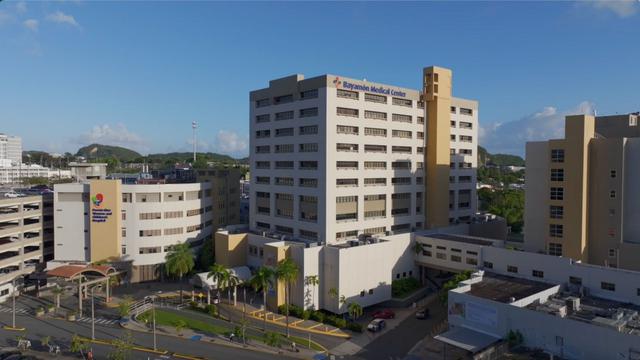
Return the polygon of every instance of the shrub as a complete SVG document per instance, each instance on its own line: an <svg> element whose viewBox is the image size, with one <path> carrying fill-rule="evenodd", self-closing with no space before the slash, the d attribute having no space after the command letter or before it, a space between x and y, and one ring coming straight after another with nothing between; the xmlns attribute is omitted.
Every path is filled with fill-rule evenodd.
<svg viewBox="0 0 640 360"><path fill-rule="evenodd" d="M353 322L351 322L347 324L346 328L351 331L360 333L363 331L362 326L361 324Z"/></svg>
<svg viewBox="0 0 640 360"><path fill-rule="evenodd" d="M294 316L300 318L302 318L304 310L301 307L291 304L289 306L289 314L290 316ZM281 314L286 314L286 305L280 305L278 308L278 312Z"/></svg>
<svg viewBox="0 0 640 360"><path fill-rule="evenodd" d="M208 314L213 317L217 317L218 315L218 311L217 307L213 304L210 304L206 306L206 309L205 309Z"/></svg>
<svg viewBox="0 0 640 360"><path fill-rule="evenodd" d="M335 321L334 326L338 327L339 328L345 328L347 326L347 322L346 320L341 318L337 318Z"/></svg>
<svg viewBox="0 0 640 360"><path fill-rule="evenodd" d="M323 323L326 321L325 315L323 312L317 311L312 311L310 315L311 320L312 320Z"/></svg>
<svg viewBox="0 0 640 360"><path fill-rule="evenodd" d="M311 311L307 310L304 310L302 314L302 319L305 320L309 320L309 319L311 315Z"/></svg>
<svg viewBox="0 0 640 360"><path fill-rule="evenodd" d="M420 288L420 282L416 279L412 277L392 281L392 297L403 297L409 294L419 288Z"/></svg>

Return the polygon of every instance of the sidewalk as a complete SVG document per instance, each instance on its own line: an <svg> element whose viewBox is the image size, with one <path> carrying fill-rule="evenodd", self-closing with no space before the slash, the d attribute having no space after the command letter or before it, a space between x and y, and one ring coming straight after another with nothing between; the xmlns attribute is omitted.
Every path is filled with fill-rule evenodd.
<svg viewBox="0 0 640 360"><path fill-rule="evenodd" d="M318 334L348 339L352 336L338 328L311 320L305 320L297 318L298 317L289 316L289 327L298 330ZM247 304L247 315L257 320L264 321L265 316L268 323L286 327L286 317L283 315L259 309ZM237 311L242 311L242 305L235 306L225 305Z"/></svg>

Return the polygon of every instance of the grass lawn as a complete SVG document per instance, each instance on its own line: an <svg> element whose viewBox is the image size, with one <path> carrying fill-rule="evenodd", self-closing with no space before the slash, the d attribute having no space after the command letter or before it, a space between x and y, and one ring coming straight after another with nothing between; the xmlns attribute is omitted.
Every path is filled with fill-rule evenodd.
<svg viewBox="0 0 640 360"><path fill-rule="evenodd" d="M160 309L156 309L156 324L165 326L174 327L178 320L183 320L186 324L186 328L205 333L219 335L227 336L233 331L235 326L231 327L227 327L221 326L204 321L194 319L172 312L164 311ZM282 344L285 346L290 346L291 341L295 342L298 347L308 347L308 339L292 336L287 340L285 335L281 333ZM148 311L136 317L138 320L143 322L148 319L151 322L151 312ZM247 334L247 339L263 342L263 337ZM324 351L323 348L312 340L311 345L311 349L318 351Z"/></svg>

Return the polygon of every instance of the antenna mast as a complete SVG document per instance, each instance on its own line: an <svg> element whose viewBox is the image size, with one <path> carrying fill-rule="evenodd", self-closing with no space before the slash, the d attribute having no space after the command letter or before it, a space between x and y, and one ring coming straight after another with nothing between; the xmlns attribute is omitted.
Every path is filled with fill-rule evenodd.
<svg viewBox="0 0 640 360"><path fill-rule="evenodd" d="M192 121L193 139L193 161L194 165L196 161L197 143L196 132L197 127L197 123L196 121Z"/></svg>

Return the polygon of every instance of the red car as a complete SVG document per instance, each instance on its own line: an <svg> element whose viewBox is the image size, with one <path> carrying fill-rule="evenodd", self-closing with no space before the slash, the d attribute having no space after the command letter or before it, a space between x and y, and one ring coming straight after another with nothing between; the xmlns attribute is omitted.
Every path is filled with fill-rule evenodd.
<svg viewBox="0 0 640 360"><path fill-rule="evenodd" d="M373 318L378 319L391 319L395 318L395 314L392 310L386 309L382 310L379 310L373 313Z"/></svg>

